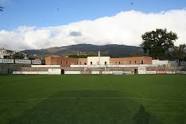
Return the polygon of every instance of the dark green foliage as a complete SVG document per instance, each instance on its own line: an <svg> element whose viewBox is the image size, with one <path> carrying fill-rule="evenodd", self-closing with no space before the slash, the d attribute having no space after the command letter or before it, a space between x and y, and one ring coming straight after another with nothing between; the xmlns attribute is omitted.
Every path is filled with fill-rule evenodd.
<svg viewBox="0 0 186 124"><path fill-rule="evenodd" d="M90 55L68 55L68 57L75 58L87 58L88 56L92 56ZM94 56L96 55L91 55Z"/></svg>
<svg viewBox="0 0 186 124"><path fill-rule="evenodd" d="M178 39L177 34L176 34L171 31L172 32L167 32L167 30L166 29L162 30L164 29L156 29L156 31L154 31L146 32L146 33L142 35L143 43L142 42L141 47L143 47L145 53L146 53L151 56L155 58L165 59L166 58L168 54L170 49L173 48L174 48L174 42Z"/></svg>
<svg viewBox="0 0 186 124"><path fill-rule="evenodd" d="M179 65L180 65L183 60L184 62L184 60L186 57L186 44L182 44L182 45L177 46L179 47L175 46L171 54L173 56L171 57L177 60Z"/></svg>
<svg viewBox="0 0 186 124"><path fill-rule="evenodd" d="M25 55L25 54L21 52L18 52L13 55L13 59L24 59Z"/></svg>
<svg viewBox="0 0 186 124"><path fill-rule="evenodd" d="M159 124L184 124L185 119L186 97L186 79L184 75L143 75L123 76L101 75L97 76L89 75L79 75L47 76L41 76L37 75L29 76L23 76L0 76L0 124L137 124L138 121L141 124Z"/></svg>

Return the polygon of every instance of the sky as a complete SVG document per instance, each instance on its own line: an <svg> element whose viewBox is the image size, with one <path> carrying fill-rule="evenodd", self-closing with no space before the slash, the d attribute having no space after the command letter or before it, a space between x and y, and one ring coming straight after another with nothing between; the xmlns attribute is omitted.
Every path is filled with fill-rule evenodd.
<svg viewBox="0 0 186 124"><path fill-rule="evenodd" d="M186 43L186 4L186 0L0 0L0 6L4 6L4 11L0 13L0 47L3 47L11 49L36 49L77 44L83 43L87 43L99 45L110 44L122 44L127 45L138 46L142 43L141 35L147 31L155 30L157 28L165 28L169 31L172 31L178 34L179 39L174 43L177 45Z"/></svg>

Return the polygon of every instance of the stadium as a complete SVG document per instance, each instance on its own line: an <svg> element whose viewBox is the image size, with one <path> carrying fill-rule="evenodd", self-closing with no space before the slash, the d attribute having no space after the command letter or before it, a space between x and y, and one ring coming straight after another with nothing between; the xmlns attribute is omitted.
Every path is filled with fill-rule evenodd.
<svg viewBox="0 0 186 124"><path fill-rule="evenodd" d="M178 63L175 61L161 60L153 59L152 57L146 56L138 56L119 58L112 58L108 56L101 56L100 50L97 56L93 56L85 58L78 58L66 57L58 56L54 55L45 57L44 62L42 60L38 59L33 60L23 59L0 59L0 72L6 74L55 74L59 75L64 74L116 74L120 75L125 74L176 74L180 73L184 74L185 72L185 66L183 65L178 67Z"/></svg>
<svg viewBox="0 0 186 124"><path fill-rule="evenodd" d="M186 124L186 26L186 0L104 0L0 0L0 88L0 124Z"/></svg>
<svg viewBox="0 0 186 124"><path fill-rule="evenodd" d="M138 124L138 121L146 121L150 124L162 124L166 123L173 124L183 124L185 121L185 84L186 80L185 76L184 63L180 66L177 65L176 61L158 60L148 56L142 56L118 58L112 58L108 56L101 56L99 51L97 56L92 56L85 58L76 58L57 56L46 56L44 62L39 59L32 60L24 59L10 59L4 58L0 59L0 73L6 75L0 75L0 123L5 124L42 124L49 124L53 123L58 124L64 123L69 124L81 123L82 124L106 124L119 124L123 123L132 124Z"/></svg>

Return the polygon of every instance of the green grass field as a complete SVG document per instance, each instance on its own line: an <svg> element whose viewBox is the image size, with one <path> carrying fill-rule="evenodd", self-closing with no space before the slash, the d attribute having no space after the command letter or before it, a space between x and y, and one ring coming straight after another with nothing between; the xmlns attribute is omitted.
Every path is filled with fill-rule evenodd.
<svg viewBox="0 0 186 124"><path fill-rule="evenodd" d="M0 124L186 124L186 76L182 75L137 75L125 76L101 75L97 76L89 75L74 75L52 76L15 76L0 76ZM146 120L146 122L141 122Z"/></svg>

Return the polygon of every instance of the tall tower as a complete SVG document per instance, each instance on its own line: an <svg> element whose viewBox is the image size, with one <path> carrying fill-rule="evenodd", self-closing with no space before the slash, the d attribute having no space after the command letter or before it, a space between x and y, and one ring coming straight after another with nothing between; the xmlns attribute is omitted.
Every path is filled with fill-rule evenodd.
<svg viewBox="0 0 186 124"><path fill-rule="evenodd" d="M98 57L102 56L101 55L100 51L98 51Z"/></svg>
<svg viewBox="0 0 186 124"><path fill-rule="evenodd" d="M100 51L98 51L98 65L100 65L100 59L101 55Z"/></svg>

